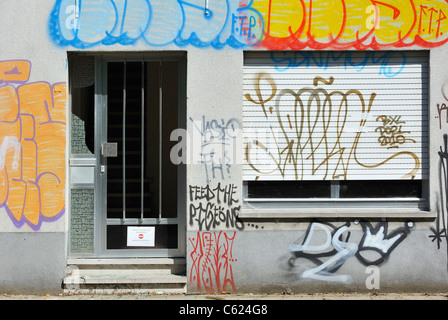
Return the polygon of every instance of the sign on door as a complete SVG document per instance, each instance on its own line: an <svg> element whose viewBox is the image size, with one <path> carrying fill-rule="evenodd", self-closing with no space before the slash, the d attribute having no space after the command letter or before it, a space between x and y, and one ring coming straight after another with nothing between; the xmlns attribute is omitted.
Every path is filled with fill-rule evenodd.
<svg viewBox="0 0 448 320"><path fill-rule="evenodd" d="M127 246L132 246L153 247L155 244L155 227L128 227L127 230Z"/></svg>

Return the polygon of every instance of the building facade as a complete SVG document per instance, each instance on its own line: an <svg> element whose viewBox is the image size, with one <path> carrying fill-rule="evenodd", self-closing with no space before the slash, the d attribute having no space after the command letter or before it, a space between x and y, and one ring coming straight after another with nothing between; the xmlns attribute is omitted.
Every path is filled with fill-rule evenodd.
<svg viewBox="0 0 448 320"><path fill-rule="evenodd" d="M2 15L0 71L0 290L8 293L100 289L181 291L186 293L209 292L435 291L446 290L448 283L447 203L448 173L448 63L448 3L442 0L386 1L360 0L331 1L249 0L53 0L49 1L7 0L0 3Z"/></svg>

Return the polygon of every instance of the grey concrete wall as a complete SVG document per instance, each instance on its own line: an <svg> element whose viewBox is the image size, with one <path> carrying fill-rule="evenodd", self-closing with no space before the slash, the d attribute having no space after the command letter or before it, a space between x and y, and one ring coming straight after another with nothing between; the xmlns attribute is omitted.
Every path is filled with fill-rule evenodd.
<svg viewBox="0 0 448 320"><path fill-rule="evenodd" d="M67 138L64 132L66 108L65 86L68 81L66 52L59 50L48 41L48 17L51 7L50 2L36 1L3 1L1 7L3 26L0 32L1 43L0 60L4 63L10 63L9 67L3 65L0 86L2 97L0 122L0 145L6 136L15 136L25 152L24 157L30 160L18 163L18 171L13 165L13 148L6 155L6 165L0 172L0 246L2 254L0 265L0 291L19 294L30 293L43 294L61 292L62 280L65 274L67 249L67 217L66 210L68 197L65 172L66 152L64 144ZM49 117L62 123L47 126L39 124ZM45 147L41 143L49 142L53 144L46 155ZM47 129L54 134L54 138L46 137ZM36 134L33 139L28 130L33 130ZM52 165L48 158L58 159ZM9 78L5 73L8 68L11 73ZM15 62L26 61L26 66ZM45 102L48 107L49 113L45 112ZM25 137L31 141L24 142ZM20 121L24 125L19 128ZM23 138L19 142L21 132ZM12 179L18 180L16 185ZM34 117L35 121L29 121Z"/></svg>
<svg viewBox="0 0 448 320"><path fill-rule="evenodd" d="M212 244L208 262L195 246L192 252L190 290L208 290L212 292L231 292L235 289L239 292L294 293L323 292L445 292L447 283L445 275L447 271L447 261L446 246L442 245L439 249L431 237L430 224L418 223L410 228L403 223L368 222L374 228L370 237L362 230L362 226L351 221L346 222L318 223L303 222L279 229L265 224L246 224L244 232L226 232L217 237L215 233L202 233L203 249L206 248L206 237L210 237ZM346 229L341 237L343 249L329 242L334 239L334 233ZM196 268L197 265L207 266L216 266L218 262L222 263L220 269L212 268ZM197 244L197 234L190 234L188 238ZM384 231L380 231L379 226L385 227Z"/></svg>
<svg viewBox="0 0 448 320"><path fill-rule="evenodd" d="M66 250L66 234L61 232L53 232L49 233L45 232L34 233L26 232L13 232L11 233L1 233L0 238L1 248L3 257L0 263L0 289L2 293L15 294L37 294L42 295L59 293L62 288L62 280L65 275L66 261L65 262Z"/></svg>

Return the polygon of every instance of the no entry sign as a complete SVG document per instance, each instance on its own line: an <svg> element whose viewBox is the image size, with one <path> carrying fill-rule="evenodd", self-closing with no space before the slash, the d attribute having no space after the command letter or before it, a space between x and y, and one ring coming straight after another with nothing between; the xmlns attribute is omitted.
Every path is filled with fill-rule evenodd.
<svg viewBox="0 0 448 320"><path fill-rule="evenodd" d="M150 247L154 246L155 238L155 228L153 227L128 227L127 230L127 246L139 246Z"/></svg>

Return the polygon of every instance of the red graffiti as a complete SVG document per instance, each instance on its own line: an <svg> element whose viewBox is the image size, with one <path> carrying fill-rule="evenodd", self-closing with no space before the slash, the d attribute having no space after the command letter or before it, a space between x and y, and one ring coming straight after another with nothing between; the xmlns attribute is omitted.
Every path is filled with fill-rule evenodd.
<svg viewBox="0 0 448 320"><path fill-rule="evenodd" d="M208 292L225 292L229 287L235 292L235 288L232 264L237 261L233 256L232 251L236 232L230 233L221 232L197 232L196 238L188 238L193 248L190 255L192 262L190 274L190 284L197 286L198 291L204 290Z"/></svg>

